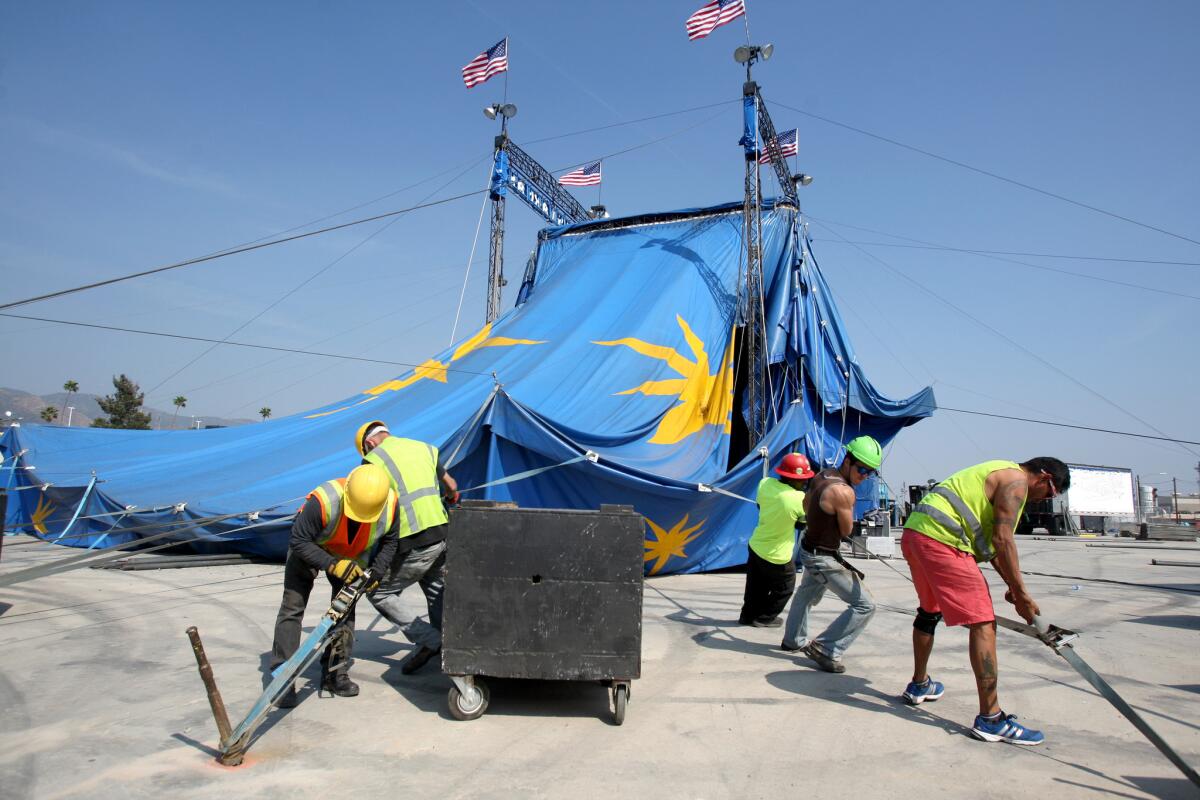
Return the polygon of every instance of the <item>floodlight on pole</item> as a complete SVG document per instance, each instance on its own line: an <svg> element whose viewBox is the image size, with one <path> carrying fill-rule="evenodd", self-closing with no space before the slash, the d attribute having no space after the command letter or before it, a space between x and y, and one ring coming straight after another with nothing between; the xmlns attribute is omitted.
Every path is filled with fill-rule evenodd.
<svg viewBox="0 0 1200 800"><path fill-rule="evenodd" d="M482 110L487 118L493 120L500 116L506 119L510 119L517 114L517 108L514 104L508 103L493 103Z"/></svg>
<svg viewBox="0 0 1200 800"><path fill-rule="evenodd" d="M813 181L812 176L802 173L797 175L793 176L793 183L797 186L809 186Z"/></svg>
<svg viewBox="0 0 1200 800"><path fill-rule="evenodd" d="M736 47L734 54L734 59L737 63L749 65L759 60L769 60L773 53L774 48L772 43L763 46L753 45L747 45Z"/></svg>

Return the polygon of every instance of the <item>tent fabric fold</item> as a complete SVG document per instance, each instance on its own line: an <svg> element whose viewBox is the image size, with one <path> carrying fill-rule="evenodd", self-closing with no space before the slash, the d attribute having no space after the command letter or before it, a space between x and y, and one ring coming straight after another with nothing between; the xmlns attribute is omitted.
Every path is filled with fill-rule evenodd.
<svg viewBox="0 0 1200 800"><path fill-rule="evenodd" d="M593 451L599 460L580 460L516 481L464 493L464 497L515 501L523 507L594 508L606 503L630 505L646 519L646 573L661 574L709 570L743 563L757 509L712 487L752 500L757 481L786 453L796 449L823 464L837 463L842 442L867 433L886 445L904 427L932 414L936 403L929 387L901 400L886 398L870 383L854 354L845 325L809 247L802 247L796 208L768 203L761 224L770 422L764 441L749 448L734 434L742 415L739 294L745 260L740 203L544 229L513 309L402 375L315 410L250 425L211 430L127 431L32 425L9 428L0 439L0 487L51 485L47 490L11 493L6 528L53 539L76 513L93 472L98 480L63 545L109 546L145 535L122 530L234 515L180 534L179 544L198 552L233 551L284 558L290 516L319 482L346 474L360 461L351 441L359 424L384 419L393 433L434 443L461 487L468 489L525 471L547 468ZM859 495L864 507L873 505L878 489L865 484Z"/></svg>

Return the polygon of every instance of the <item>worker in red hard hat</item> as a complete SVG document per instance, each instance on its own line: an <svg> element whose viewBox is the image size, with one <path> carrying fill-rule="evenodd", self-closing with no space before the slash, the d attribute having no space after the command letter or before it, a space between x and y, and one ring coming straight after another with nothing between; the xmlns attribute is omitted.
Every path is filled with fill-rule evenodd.
<svg viewBox="0 0 1200 800"><path fill-rule="evenodd" d="M792 594L795 584L796 569L794 559L798 528L805 523L804 490L814 473L806 456L799 453L786 454L775 469L780 478L765 477L757 484L756 499L759 509L758 523L749 540L744 599L739 618L740 624L758 627L779 627L782 623L779 616Z"/></svg>

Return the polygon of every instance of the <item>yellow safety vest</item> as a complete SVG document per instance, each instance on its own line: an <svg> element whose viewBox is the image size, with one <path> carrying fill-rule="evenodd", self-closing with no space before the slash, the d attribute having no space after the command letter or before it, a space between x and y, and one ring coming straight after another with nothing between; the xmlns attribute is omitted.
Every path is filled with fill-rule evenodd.
<svg viewBox="0 0 1200 800"><path fill-rule="evenodd" d="M365 461L383 466L398 497L400 538L411 536L428 528L448 523L448 517L440 497L440 488L437 475L438 451L436 447L420 441L393 436L389 436L366 455Z"/></svg>
<svg viewBox="0 0 1200 800"><path fill-rule="evenodd" d="M379 539L392 527L397 509L395 493L390 491L380 516L374 523L361 523L358 533L351 542L349 535L349 519L343 512L343 500L347 479L341 478L321 484L308 496L317 498L320 503L323 529L316 543L328 552L341 558L349 558L366 569Z"/></svg>
<svg viewBox="0 0 1200 800"><path fill-rule="evenodd" d="M997 470L1021 468L1016 461L994 460L972 466L955 473L925 494L904 523L905 527L919 532L958 550L972 554L977 562L990 561L996 556L992 540L994 529L994 507L987 499L984 486L989 475ZM1017 516L1019 520L1024 507L1023 501Z"/></svg>

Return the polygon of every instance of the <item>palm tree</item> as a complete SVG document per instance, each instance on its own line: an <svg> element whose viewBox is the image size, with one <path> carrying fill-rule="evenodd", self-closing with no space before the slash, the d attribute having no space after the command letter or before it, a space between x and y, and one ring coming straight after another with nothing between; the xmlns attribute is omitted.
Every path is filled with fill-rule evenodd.
<svg viewBox="0 0 1200 800"><path fill-rule="evenodd" d="M272 415L272 409L268 407L263 407L258 410L264 421Z"/></svg>
<svg viewBox="0 0 1200 800"><path fill-rule="evenodd" d="M63 384L63 388L66 393L66 396L64 400L64 407L69 407L71 403L70 398L71 395L78 392L79 387L77 382L73 380L68 380Z"/></svg>
<svg viewBox="0 0 1200 800"><path fill-rule="evenodd" d="M180 409L186 406L187 402L187 398L183 396L176 396L173 401L173 403L176 409L172 419L172 423L171 427L174 428L176 418Z"/></svg>
<svg viewBox="0 0 1200 800"><path fill-rule="evenodd" d="M57 419L59 412L55 406L46 406L40 413L41 418L48 423L52 423Z"/></svg>

